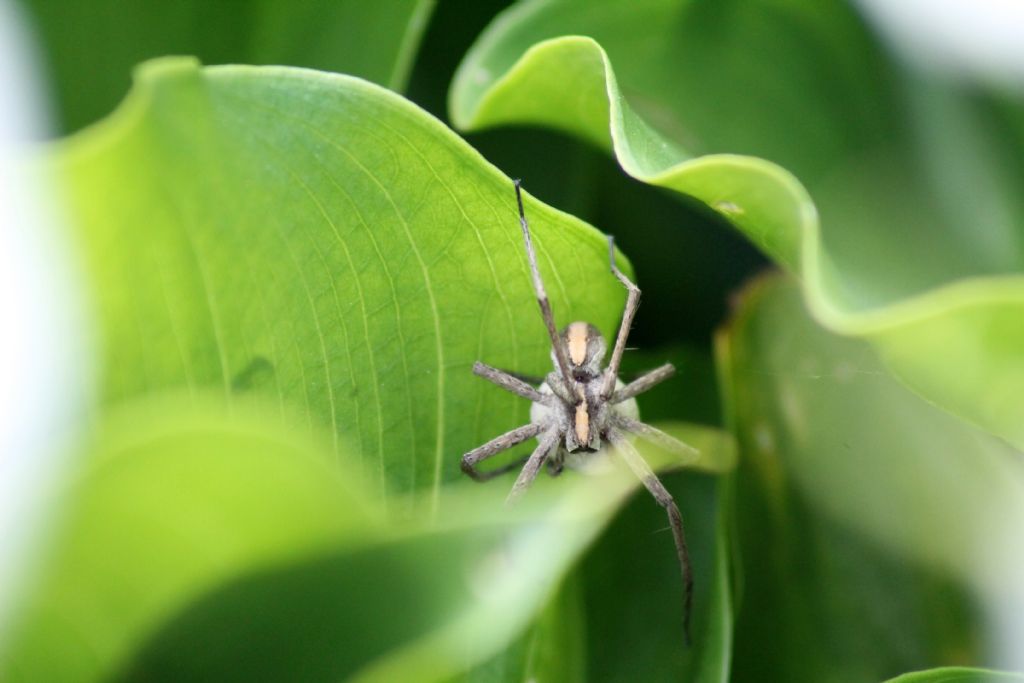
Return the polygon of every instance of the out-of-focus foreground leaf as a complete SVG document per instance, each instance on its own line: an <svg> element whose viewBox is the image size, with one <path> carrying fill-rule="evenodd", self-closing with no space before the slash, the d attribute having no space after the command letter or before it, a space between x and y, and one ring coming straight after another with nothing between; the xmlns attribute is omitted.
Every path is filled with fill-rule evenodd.
<svg viewBox="0 0 1024 683"><path fill-rule="evenodd" d="M238 405L227 418L215 403L161 400L115 410L61 499L55 543L0 659L0 673L5 681L191 680L430 681L450 676L495 653L528 625L553 594L579 555L639 483L623 466L599 476L544 482L524 505L511 509L502 505L504 487L448 487L444 511L437 520L389 520L363 499L357 474L338 464L330 447L302 435L305 430L279 424L279 419ZM565 670L560 658L544 665L544 670ZM681 631L671 634L681 648ZM507 675L489 680L518 680Z"/></svg>
<svg viewBox="0 0 1024 683"><path fill-rule="evenodd" d="M58 156L58 170L68 185L78 238L85 251L101 333L104 402L170 389L217 390L229 401L239 394L255 394L346 436L379 492L439 488L441 481L460 477L458 455L527 419L528 402L497 389L470 373L474 359L538 376L550 369L548 345L527 271L511 182L436 120L398 96L359 79L288 68L220 67L201 69L192 60L166 60L146 65L128 102L106 122L70 140ZM586 224L527 199L541 265L559 324L588 319L611 335L624 298L623 287L609 274L605 239Z"/></svg>
<svg viewBox="0 0 1024 683"><path fill-rule="evenodd" d="M927 398L1020 446L1024 446L1024 327L1024 280L1011 274L1024 269L1024 203L1016 189L1024 183L1019 151L1024 148L1024 113L1016 103L982 93L965 93L903 73L885 59L845 3L687 2L682 0L561 2L535 1L520 3L495 20L463 62L451 89L451 116L456 125L470 131L503 124L539 124L568 131L613 152L624 171L643 181L696 197L725 216L769 256L802 277L804 295L816 317L834 331L869 338L899 377ZM757 154L765 159L723 153Z"/></svg>
<svg viewBox="0 0 1024 683"><path fill-rule="evenodd" d="M1020 681L1024 680L1024 674L960 667L947 667L943 668L908 673L891 679L885 683L995 683Z"/></svg>
<svg viewBox="0 0 1024 683"><path fill-rule="evenodd" d="M104 424L56 507L59 518L51 552L43 559L42 570L0 660L0 678L9 681L78 681L107 680L151 631L191 599L241 573L295 561L328 548L360 542L379 534L373 514L356 497L353 480L345 481L329 451L294 430L286 430L258 415L223 419L211 403L203 409L171 400L123 408Z"/></svg>
<svg viewBox="0 0 1024 683"><path fill-rule="evenodd" d="M1024 592L1020 579L1020 524L1024 517L1024 471L1019 454L1003 442L926 403L889 375L869 344L827 333L808 316L795 283L777 276L759 281L746 293L733 322L718 340L724 390L742 455L735 490L739 576L735 672L744 681L763 669L779 672L778 680L830 681L837 671L845 681L876 681L906 671L941 665L1019 665L1019 638Z"/></svg>
<svg viewBox="0 0 1024 683"><path fill-rule="evenodd" d="M521 643L461 679L494 681L591 679L602 672L585 670L577 641L611 599L603 591L644 594L643 586L604 583L602 593L586 601L582 613L568 570L631 493L647 496L630 472L618 467L610 475L540 482L527 510L519 511L501 505L506 487L464 487L446 493L448 499L439 524L396 533L398 539L323 558L286 571L261 574L206 596L158 632L130 668L134 676L148 680L220 681L243 672L242 680L283 680L302 670L304 680L335 680L340 671L361 681L427 681L458 672L502 648L533 621ZM702 589L695 629L698 645L689 651L682 644L681 616L682 592L670 538L660 538L662 551L648 560L670 583L657 591L675 618L672 629L660 635L661 649L687 661L690 670L705 670L695 681L718 681L728 663L731 629L727 572L724 537L715 535L715 518L691 519ZM218 646L204 656L182 658L181 652L195 652L211 641ZM553 593L564 582L563 594L537 615Z"/></svg>
<svg viewBox="0 0 1024 683"><path fill-rule="evenodd" d="M125 96L132 67L146 59L177 54L193 54L208 64L280 64L313 68L355 75L400 91L404 88L422 34L434 4L433 0L392 0L380 3L340 0L287 3L265 0L245 2L206 2L202 0L181 0L171 3L153 3L142 0L96 0L86 3L70 3L59 0L20 0L35 24L42 46L42 55L49 66L64 130L75 130L104 116Z"/></svg>

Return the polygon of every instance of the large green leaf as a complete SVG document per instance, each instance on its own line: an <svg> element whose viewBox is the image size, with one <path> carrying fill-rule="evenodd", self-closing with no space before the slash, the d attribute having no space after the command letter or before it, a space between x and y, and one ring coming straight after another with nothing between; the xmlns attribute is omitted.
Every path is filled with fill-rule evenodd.
<svg viewBox="0 0 1024 683"><path fill-rule="evenodd" d="M451 90L451 118L467 131L505 124L539 124L568 131L612 151L625 172L645 182L692 196L721 213L775 261L801 275L805 297L816 317L833 330L870 339L902 380L933 401L1020 446L1024 444L1024 324L1024 280L1007 274L1023 268L1020 226L1024 224L1024 206L1015 190L1024 180L1019 162L1024 117L1015 103L961 93L901 73L881 55L851 12L840 3L698 2L683 0L556 2L537 0L516 5L494 21L462 63ZM812 192L774 162L794 171Z"/></svg>
<svg viewBox="0 0 1024 683"><path fill-rule="evenodd" d="M174 54L196 54L206 63L284 64L352 74L400 91L404 88L419 41L433 7L433 0L393 0L381 3L339 0L287 3L265 0L226 3L185 0L169 3L154 3L143 0L92 0L86 3L70 3L59 0L20 0L36 27L51 76L64 130L75 130L104 116L120 101L128 89L131 69L143 60Z"/></svg>
<svg viewBox="0 0 1024 683"><path fill-rule="evenodd" d="M226 398L253 393L346 435L380 491L437 488L443 480L459 478L458 456L492 436L526 421L528 403L471 375L474 359L539 376L551 368L546 337L528 276L511 183L436 120L396 95L358 79L286 68L220 67L201 69L191 59L153 62L141 70L134 94L111 119L69 141L59 155L58 170L67 181L78 240L86 250L103 350L102 394L106 402L171 388L218 389ZM624 297L623 287L609 274L605 238L585 224L526 198L542 266L559 325L584 318L612 335Z"/></svg>
<svg viewBox="0 0 1024 683"><path fill-rule="evenodd" d="M240 562L225 573L205 572L152 612L120 619L110 630L110 649L93 670L169 675L186 666L189 678L219 678L249 661L250 676L274 677L303 663L328 676L360 675L383 680L431 680L456 674L498 653L533 624L533 632L567 625L566 642L580 639L582 624L558 604L548 605L571 565L636 484L627 477L609 485L580 478L538 483L532 506L515 513L501 505L506 485L443 492L441 482L458 477L459 454L527 418L527 404L474 377L469 369L476 358L535 375L549 368L548 346L527 275L511 183L438 122L393 93L354 78L286 68L200 67L191 59L169 59L145 65L130 99L109 120L69 140L57 151L54 169L65 183L77 241L83 249L102 349L100 414L136 397L176 391L219 400L236 412L254 401L275 414L299 416L302 430L326 431L343 472L362 471L363 495L384 502L391 513L368 543L340 543L290 562ZM582 317L612 334L624 296L608 269L606 242L594 229L526 198L543 269L560 324ZM508 544L515 565L496 569L493 588L476 594L451 578ZM731 461L731 442L713 429L671 426L705 450L698 467L719 471ZM75 641L50 621L39 627L20 653L66 648ZM39 592L45 604L78 560L65 535L58 539L55 577ZM69 591L85 602L109 599L112 577L87 575ZM507 676L538 669L537 648L509 654ZM399 614L411 594L425 597L406 621L384 629L375 613ZM74 620L73 632L109 619L102 603ZM72 523L106 528L109 517L74 508ZM337 606L295 626L295 604ZM170 480L157 468L139 473L140 492ZM552 657L544 671L570 671L573 661ZM175 521L173 492L166 491L160 513ZM363 586L394 587L394 605ZM707 637L719 658L728 630ZM151 539L159 553L164 545L158 533L134 533ZM438 560L417 568L413 560L426 553ZM145 582L151 568L139 567L133 581ZM334 644L348 639L361 644L341 651ZM154 595L169 594L158 576ZM117 557L123 549L107 546L104 556Z"/></svg>
<svg viewBox="0 0 1024 683"><path fill-rule="evenodd" d="M725 394L743 458L735 481L735 511L741 572L735 670L744 680L765 669L777 672L778 680L828 680L837 671L843 680L878 680L900 672L942 664L981 665L1019 661L1011 629L1020 627L1024 590L1020 580L1019 528L1024 516L1024 473L1018 453L999 440L926 403L889 375L868 344L827 333L808 316L794 282L776 276L760 281L748 291L734 321L719 342Z"/></svg>

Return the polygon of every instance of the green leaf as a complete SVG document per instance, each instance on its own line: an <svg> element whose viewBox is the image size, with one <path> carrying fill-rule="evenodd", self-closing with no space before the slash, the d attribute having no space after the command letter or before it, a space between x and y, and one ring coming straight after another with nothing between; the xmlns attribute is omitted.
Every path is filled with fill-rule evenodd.
<svg viewBox="0 0 1024 683"><path fill-rule="evenodd" d="M910 673L890 679L885 683L996 683L1002 681L1019 681L1024 680L1024 675L1017 673L995 671L991 670L960 667L948 667Z"/></svg>
<svg viewBox="0 0 1024 683"><path fill-rule="evenodd" d="M538 482L531 506L515 515L501 506L505 485L442 492L442 481L459 478L458 455L526 419L528 403L498 390L469 372L476 359L535 375L550 369L549 349L526 268L511 183L433 118L394 94L359 79L286 68L200 67L191 59L169 59L143 66L130 99L111 118L61 145L52 166L65 183L77 241L83 250L101 342L100 412L139 397L172 392L219 399L232 412L254 403L285 418L288 430L326 431L342 472L362 471L363 495L388 505L387 532L276 564L241 562L228 573L203 572L195 588L169 596L160 611L117 621L101 669L152 673L188 650L189 678L214 677L246 660L256 674L271 676L303 660L336 677L359 672L369 680L432 680L455 675L499 652L523 634L562 584L568 569L637 482ZM606 241L597 231L526 197L541 264L559 323L587 319L612 335L625 293L608 271ZM512 547L513 568L501 565L486 593L451 592L451 578L506 546ZM384 629L373 615L401 613L363 585L395 586L394 597L424 595L407 623ZM706 468L729 467L732 442L710 429L682 426L683 433L703 442ZM512 654L510 670L573 671L571 659L537 660L544 652L531 647L526 662ZM75 595L86 602L109 599L113 577L84 577ZM297 628L290 604L339 605ZM558 609L547 623L566 624L568 642L579 638L581 623ZM68 647L75 640L44 624L38 632L54 639L36 649ZM362 645L344 651L307 648L356 638L345 629L357 629ZM83 632L108 618L101 604L75 623ZM77 523L105 528L110 520L76 511L68 515ZM163 493L161 513L174 520L173 492ZM138 478L162 487L169 479L156 470ZM429 548L438 562L410 568ZM78 561L73 556L55 564L57 577ZM152 568L142 566L134 580L144 582ZM124 554L119 547L105 547L106 558ZM138 533L158 546L159 533ZM239 605L261 605L257 615Z"/></svg>
<svg viewBox="0 0 1024 683"><path fill-rule="evenodd" d="M523 2L496 19L463 61L450 92L451 117L457 126L470 131L503 124L538 124L567 131L611 151L626 173L644 182L695 197L723 215L773 260L801 276L806 301L817 319L834 331L870 339L899 378L930 400L1019 446L1024 446L1024 325L1024 280L1013 274L1022 268L1019 225L1024 225L1024 205L1015 189L1024 182L1024 171L1016 161L1024 144L1023 108L1005 99L967 94L898 71L886 62L850 10L840 3L701 3L665 0L642 3L607 0L596 2ZM799 175L811 193L788 171L779 162Z"/></svg>
<svg viewBox="0 0 1024 683"><path fill-rule="evenodd" d="M292 3L258 0L242 3L211 3L200 0L187 0L170 3L152 3L135 0L94 0L88 3L69 3L51 0L21 0L37 30L55 87L65 130L75 130L106 115L121 100L128 88L131 69L141 61L170 54L195 54L208 63L288 64L356 75L399 91L404 89L416 50L433 8L433 0L394 0L384 3L367 3L356 0L339 0Z"/></svg>
<svg viewBox="0 0 1024 683"><path fill-rule="evenodd" d="M998 650L1020 623L1024 598L1019 579L1019 527L1024 515L1024 477L1016 450L927 403L890 376L867 343L834 336L810 319L794 283L779 276L760 280L745 295L733 322L718 340L724 393L742 456L734 493L740 572L734 672L741 679L769 669L781 680L825 680L831 672L842 671L846 680L878 680L898 672L942 664L986 664L985 652L1012 662L1016 652Z"/></svg>
<svg viewBox="0 0 1024 683"><path fill-rule="evenodd" d="M428 489L436 495L442 481L460 478L458 456L488 439L527 421L528 402L494 388L470 372L475 359L536 376L550 371L549 346L528 275L511 183L439 122L395 94L354 78L286 68L199 67L190 59L152 62L139 71L137 88L122 108L103 124L71 139L58 154L57 167L68 185L77 241L84 246L102 344L104 403L170 389L217 390L230 402L240 395L255 395L346 437L380 494ZM608 272L606 239L591 227L527 198L526 205L558 324L587 319L612 336L620 314L625 290Z"/></svg>

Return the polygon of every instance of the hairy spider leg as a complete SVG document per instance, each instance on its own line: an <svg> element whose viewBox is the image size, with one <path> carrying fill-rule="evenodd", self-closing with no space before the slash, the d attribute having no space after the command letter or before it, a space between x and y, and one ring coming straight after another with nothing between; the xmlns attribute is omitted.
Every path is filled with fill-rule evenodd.
<svg viewBox="0 0 1024 683"><path fill-rule="evenodd" d="M573 384L565 349L556 328L552 310L540 274L523 205L521 190L521 180L515 179L514 184L516 193L520 222L524 239L533 285L545 325L547 329L554 351L559 370L566 385L571 387Z"/></svg>
<svg viewBox="0 0 1024 683"><path fill-rule="evenodd" d="M675 367L670 363L664 365L649 371L645 373L628 384L614 392L610 399L610 403L617 404L634 397L639 394L647 391L663 381L673 376L676 371Z"/></svg>
<svg viewBox="0 0 1024 683"><path fill-rule="evenodd" d="M602 386L601 395L605 399L610 398L614 389L630 329L639 304L641 290L619 270L615 261L614 237L609 235L608 240L610 267L613 274L627 288L627 298L621 323L609 363L605 371L604 382Z"/></svg>
<svg viewBox="0 0 1024 683"><path fill-rule="evenodd" d="M482 461L536 436L545 429L546 425L535 423L531 423L512 430L501 435L465 454L462 458L461 467L464 472L475 480L484 481L490 477L485 473L479 472L475 466Z"/></svg>
<svg viewBox="0 0 1024 683"><path fill-rule="evenodd" d="M695 462L699 455L699 450L650 425L617 413L612 413L611 418L615 425L624 430L634 433L643 439L656 445L682 458L688 462Z"/></svg>
<svg viewBox="0 0 1024 683"><path fill-rule="evenodd" d="M661 506L666 510L674 538L684 585L684 635L687 646L691 643L690 626L690 617L692 605L693 579L681 514L673 498L644 459L624 435L616 429L609 429L608 437L615 450Z"/></svg>
<svg viewBox="0 0 1024 683"><path fill-rule="evenodd" d="M534 402L549 404L549 398L536 389L512 374L477 361L473 367L473 373L488 380L505 390Z"/></svg>

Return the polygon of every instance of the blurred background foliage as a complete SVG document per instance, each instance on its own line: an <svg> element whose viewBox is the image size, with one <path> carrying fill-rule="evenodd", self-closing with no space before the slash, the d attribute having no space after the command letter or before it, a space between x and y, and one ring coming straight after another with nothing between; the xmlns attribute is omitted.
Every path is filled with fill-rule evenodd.
<svg viewBox="0 0 1024 683"><path fill-rule="evenodd" d="M639 680L878 681L929 668L905 680L995 680L998 674L963 667L1020 668L1024 494L1024 289L1023 110L1016 91L923 69L903 60L849 2L654 0L483 2L184 2L20 0L52 88L56 141L48 152L92 295L101 374L77 468L67 475L22 611L0 634L3 680ZM526 405L469 375L473 359L540 374L549 362L518 247L507 178L524 177L533 218L558 319L586 318L612 331L624 297L606 270L598 229L613 234L645 293L626 363L627 375L671 359L680 375L641 400L643 415L703 447L703 469L730 475L665 474L687 520L698 584L695 647L681 647L678 576L661 509L618 479L539 481L532 507L511 513L501 507L504 482L474 490L461 483L457 460L466 449L526 419ZM139 62L166 55L194 55L204 64L280 64L358 76L403 95L421 110L358 83L293 72L201 69L189 61L159 62L137 72L132 99L116 113ZM460 130L469 147L426 114Z"/></svg>

